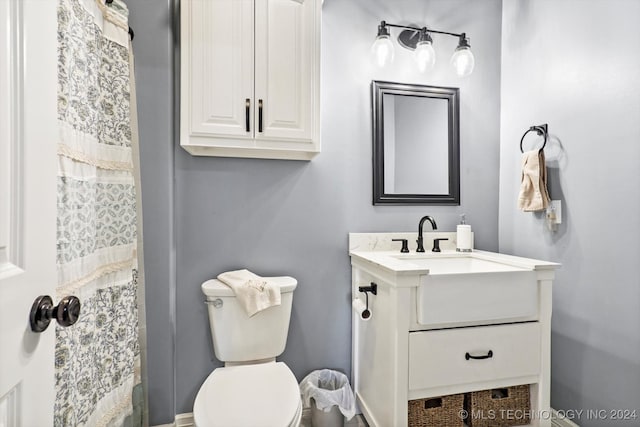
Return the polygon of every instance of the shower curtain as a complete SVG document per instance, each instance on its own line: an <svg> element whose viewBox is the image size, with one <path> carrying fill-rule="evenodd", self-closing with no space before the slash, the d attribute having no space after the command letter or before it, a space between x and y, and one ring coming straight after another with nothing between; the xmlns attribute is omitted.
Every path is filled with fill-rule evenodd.
<svg viewBox="0 0 640 427"><path fill-rule="evenodd" d="M134 92L128 30L128 12L125 4L119 0L106 5L104 0L58 0L58 171L57 258L58 274L57 299L70 294L78 296L83 304L77 324L67 328L56 327L55 374L56 392L54 426L134 426L142 424L143 403L141 386L138 299L139 293L137 207L135 152L136 134Z"/></svg>

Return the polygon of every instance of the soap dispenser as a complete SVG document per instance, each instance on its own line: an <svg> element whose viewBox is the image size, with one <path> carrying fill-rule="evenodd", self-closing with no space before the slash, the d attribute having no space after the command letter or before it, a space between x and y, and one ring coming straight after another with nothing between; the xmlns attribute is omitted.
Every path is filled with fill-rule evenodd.
<svg viewBox="0 0 640 427"><path fill-rule="evenodd" d="M471 226L466 223L465 214L461 214L461 221L459 225L457 225L457 234L456 238L457 242L456 247L456 251L461 252L472 252L471 237Z"/></svg>

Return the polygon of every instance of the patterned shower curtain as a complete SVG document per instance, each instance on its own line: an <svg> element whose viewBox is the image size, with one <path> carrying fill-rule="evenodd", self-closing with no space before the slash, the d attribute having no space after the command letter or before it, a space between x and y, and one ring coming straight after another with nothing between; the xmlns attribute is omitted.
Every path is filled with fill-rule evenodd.
<svg viewBox="0 0 640 427"><path fill-rule="evenodd" d="M67 328L56 327L55 373L56 391L54 426L101 426L142 425L142 403L137 299L138 285L137 263L136 192L132 155L135 125L132 121L132 90L130 74L130 44L128 32L128 9L120 0L107 4L102 0L58 0L58 176L57 255L58 275L57 298L69 295L77 295L83 304L77 324Z"/></svg>

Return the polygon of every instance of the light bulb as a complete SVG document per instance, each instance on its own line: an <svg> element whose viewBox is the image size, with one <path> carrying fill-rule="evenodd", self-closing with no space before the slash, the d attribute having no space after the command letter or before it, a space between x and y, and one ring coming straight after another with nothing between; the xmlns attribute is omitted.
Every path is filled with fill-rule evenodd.
<svg viewBox="0 0 640 427"><path fill-rule="evenodd" d="M393 61L394 55L394 49L393 44L388 34L381 34L383 35L378 35L371 48L373 59L376 65L380 67L383 67Z"/></svg>
<svg viewBox="0 0 640 427"><path fill-rule="evenodd" d="M463 33L460 38L459 44L451 58L451 63L458 75L462 77L470 75L473 71L475 63L474 56L470 49L469 40Z"/></svg>
<svg viewBox="0 0 640 427"><path fill-rule="evenodd" d="M475 63L474 55L468 47L462 48L457 48L451 58L451 62L457 74L462 77L470 75L473 71Z"/></svg>
<svg viewBox="0 0 640 427"><path fill-rule="evenodd" d="M431 41L420 41L416 46L414 53L414 60L416 61L418 68L420 72L424 72L432 69L435 63L435 51L432 45Z"/></svg>

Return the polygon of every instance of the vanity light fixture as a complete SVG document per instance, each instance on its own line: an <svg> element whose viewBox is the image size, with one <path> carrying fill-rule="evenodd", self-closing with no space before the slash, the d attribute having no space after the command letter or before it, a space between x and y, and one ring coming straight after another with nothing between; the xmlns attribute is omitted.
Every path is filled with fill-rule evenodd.
<svg viewBox="0 0 640 427"><path fill-rule="evenodd" d="M475 60L466 33L460 34L430 29L426 27L419 28L410 26L391 24L381 20L376 39L371 48L374 61L379 67L383 67L392 62L394 57L394 47L390 37L389 27L399 28L403 29L398 36L398 43L405 48L414 51L414 56L418 69L422 72L428 71L434 66L436 58L435 51L433 47L431 33L447 35L460 38L458 44L451 58L451 64L458 75L462 77L472 74L475 64Z"/></svg>
<svg viewBox="0 0 640 427"><path fill-rule="evenodd" d="M432 69L435 64L436 55L432 43L432 37L424 30L419 32L419 38L414 51L414 58L421 73Z"/></svg>
<svg viewBox="0 0 640 427"><path fill-rule="evenodd" d="M390 39L390 35L386 25L380 25L378 28L378 34L373 44L371 49L376 65L383 67L394 60L394 49L393 44ZM385 24L383 20L381 24Z"/></svg>

